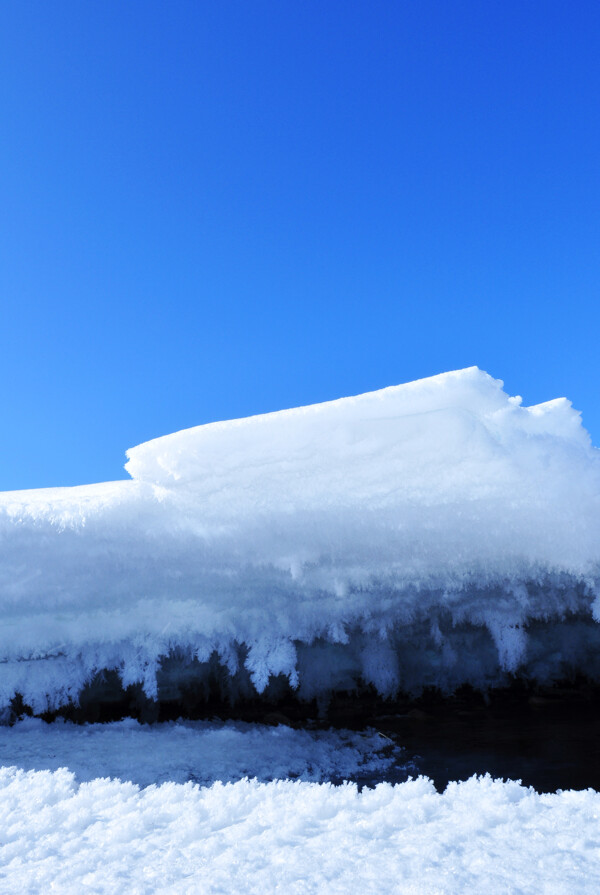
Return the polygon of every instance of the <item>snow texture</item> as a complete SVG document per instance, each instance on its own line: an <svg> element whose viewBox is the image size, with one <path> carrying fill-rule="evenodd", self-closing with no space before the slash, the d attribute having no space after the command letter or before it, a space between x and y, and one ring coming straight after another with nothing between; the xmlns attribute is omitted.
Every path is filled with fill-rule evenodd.
<svg viewBox="0 0 600 895"><path fill-rule="evenodd" d="M141 726L134 718L108 724L76 725L57 721L49 725L40 719L26 718L9 727L0 727L0 766L16 766L25 770L57 770L68 766L79 782L105 777L117 778L144 786L166 782L211 784L216 781L233 782L248 776L265 782L277 779L290 778L313 782L373 778L380 779L393 768L397 769L402 753L388 738L373 731L296 730L282 725L273 727L237 722L177 722ZM403 767L413 770L410 762Z"/></svg>
<svg viewBox="0 0 600 895"><path fill-rule="evenodd" d="M329 403L194 428L143 444L127 452L130 481L0 494L0 705L6 706L17 691L37 713L73 700L100 669L117 669L125 686L140 682L149 698L177 698L182 682L195 675L195 687L215 678L228 698L280 685L283 678L306 700L368 682L385 695L434 684L447 689L467 681L483 687L504 682L513 672L545 682L580 671L600 679L600 456L567 399L525 408L485 372L472 368Z"/></svg>
<svg viewBox="0 0 600 895"><path fill-rule="evenodd" d="M359 792L354 784L340 786L284 781L262 784L252 779L203 789L194 784L167 783L142 789L133 784L103 778L78 784L68 770L33 772L4 767L0 772L0 892L123 893L266 893L410 893L424 895L476 892L529 895L595 895L600 889L600 795L592 790L540 795L516 782L502 782L485 777L452 784L440 795L424 777L394 786L385 784Z"/></svg>

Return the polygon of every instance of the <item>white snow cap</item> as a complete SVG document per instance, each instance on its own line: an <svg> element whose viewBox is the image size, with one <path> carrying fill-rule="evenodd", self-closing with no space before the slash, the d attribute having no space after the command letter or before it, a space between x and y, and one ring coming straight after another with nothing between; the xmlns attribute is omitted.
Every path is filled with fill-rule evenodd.
<svg viewBox="0 0 600 895"><path fill-rule="evenodd" d="M529 408L503 391L502 383L474 367L352 398L188 429L128 450L130 481L76 488L8 493L0 496L0 703L20 691L38 707L66 700L100 667L119 668L125 683L142 682L148 695L156 695L162 657L176 648L206 663L212 654L234 675L241 659L258 690L264 689L272 676L286 674L303 697L366 680L385 693L432 684L451 687L467 680L485 686L516 670L543 680L577 670L600 676L597 599L600 564L600 458L571 403L562 398Z"/></svg>
<svg viewBox="0 0 600 895"><path fill-rule="evenodd" d="M564 439L585 449L591 443L577 411L563 398L528 408L521 406L521 397L508 398L500 381L473 367L349 398L241 419L199 426L149 441L128 451L126 468L133 479L165 485L192 483L208 496L217 478L228 489L268 488L273 501L283 486L285 496L322 506L323 498L364 496L389 495L400 490L406 494L430 492L439 500L439 485L445 488L456 464L475 454L490 463L501 444L509 448L519 436ZM471 492L477 484L471 476L459 482ZM447 475L431 482L427 474L434 469Z"/></svg>

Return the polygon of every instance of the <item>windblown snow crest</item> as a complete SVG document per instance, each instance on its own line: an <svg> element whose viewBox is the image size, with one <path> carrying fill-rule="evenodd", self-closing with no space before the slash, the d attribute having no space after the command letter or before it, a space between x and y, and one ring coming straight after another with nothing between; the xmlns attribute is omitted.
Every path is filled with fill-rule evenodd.
<svg viewBox="0 0 600 895"><path fill-rule="evenodd" d="M128 450L130 481L0 494L0 704L6 706L18 692L36 713L73 701L99 670L117 670L124 686L140 683L150 699L174 699L187 687L201 693L210 678L231 699L289 685L305 700L371 683L383 696L433 685L450 689L467 682L483 687L502 683L514 673L545 682L580 672L600 680L600 458L576 412L565 398L528 408L504 392L501 383L475 367L338 401L189 429Z"/></svg>

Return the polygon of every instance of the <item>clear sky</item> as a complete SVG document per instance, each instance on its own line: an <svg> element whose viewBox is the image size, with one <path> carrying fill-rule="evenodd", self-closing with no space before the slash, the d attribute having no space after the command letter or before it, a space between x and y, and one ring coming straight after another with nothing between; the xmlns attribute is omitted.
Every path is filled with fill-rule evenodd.
<svg viewBox="0 0 600 895"><path fill-rule="evenodd" d="M118 0L5 2L0 9L0 370L2 423L0 489L76 484L122 477L125 448L183 427L339 397L475 364L505 381L507 390L531 404L566 394L581 411L597 445L600 441L600 6L599 2L351 0L204 0Z"/></svg>

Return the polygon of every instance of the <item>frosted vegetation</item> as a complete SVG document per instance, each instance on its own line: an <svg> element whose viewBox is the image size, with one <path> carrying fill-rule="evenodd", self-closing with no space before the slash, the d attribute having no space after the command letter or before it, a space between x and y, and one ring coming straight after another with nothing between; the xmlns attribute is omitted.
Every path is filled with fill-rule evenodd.
<svg viewBox="0 0 600 895"><path fill-rule="evenodd" d="M565 398L528 408L504 392L501 384L476 367L329 403L194 428L148 442L127 452L130 481L0 494L0 705L7 707L17 692L36 714L77 700L83 687L104 669L116 669L124 686L140 684L149 699L176 700L186 685L219 687L222 697L234 699L291 686L300 699L325 698L332 692L370 683L383 696L433 685L449 690L466 681L481 687L503 683L513 674L545 682L579 672L600 679L600 457L570 403Z"/></svg>

